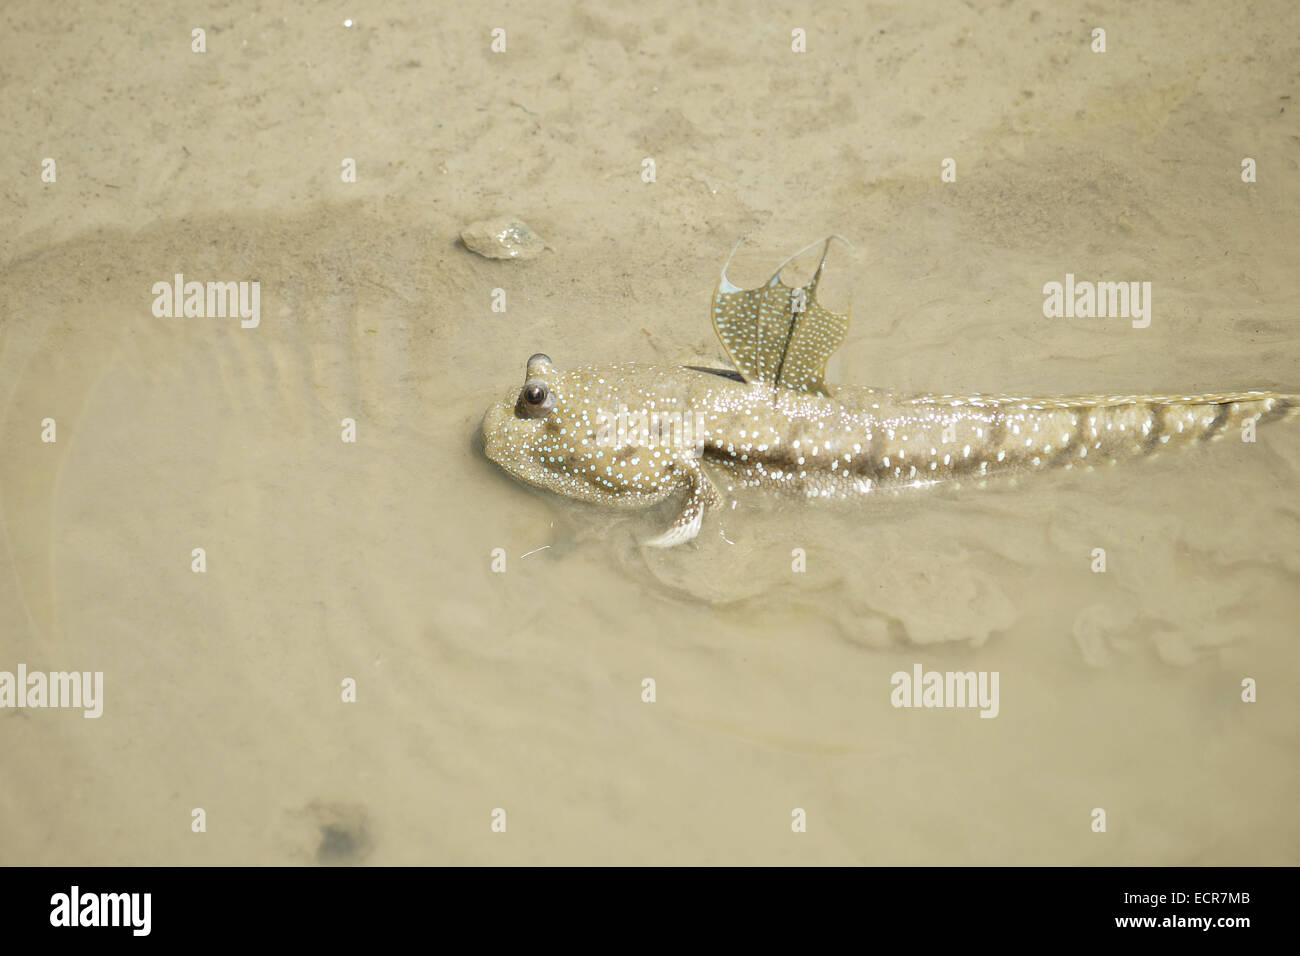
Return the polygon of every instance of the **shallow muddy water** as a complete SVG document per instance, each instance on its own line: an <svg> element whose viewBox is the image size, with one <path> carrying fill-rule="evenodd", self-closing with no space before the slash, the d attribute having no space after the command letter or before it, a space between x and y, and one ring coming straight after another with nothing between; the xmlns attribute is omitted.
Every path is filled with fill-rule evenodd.
<svg viewBox="0 0 1300 956"><path fill-rule="evenodd" d="M766 12L720 4L693 13L632 3L472 12L414 3L226 7L192 54L188 14L63 10L21 1L6 8L0 311L0 670L103 672L103 716L72 709L0 709L0 863L991 863L1296 864L1299 707L1300 423L1120 467L823 507L747 496L683 549L642 549L675 512L609 513L521 486L483 458L476 433L486 406L522 380L526 357L543 350L558 363L720 361L708 311L720 265L744 233L731 277L753 286L793 250L834 231L858 248L831 258L825 298L855 317L830 379L918 392L1049 394L1300 390L1294 84L1299 16L1291 3L1256 3L1249 18L1214 5L888 4ZM1066 277L1152 282L1152 321L1043 317L1043 285ZM999 673L999 712L892 707L891 675L913 669ZM260 319L155 316L153 287L179 273L195 281L259 281ZM486 261L456 241L467 222L522 217L550 246L528 262ZM1107 29L1107 53L1089 50L1092 27ZM489 52L495 26L507 29L506 53ZM793 28L807 30L807 53L790 52ZM1242 158L1258 162L1258 182L1241 182ZM57 182L41 182L42 158L57 160Z"/></svg>

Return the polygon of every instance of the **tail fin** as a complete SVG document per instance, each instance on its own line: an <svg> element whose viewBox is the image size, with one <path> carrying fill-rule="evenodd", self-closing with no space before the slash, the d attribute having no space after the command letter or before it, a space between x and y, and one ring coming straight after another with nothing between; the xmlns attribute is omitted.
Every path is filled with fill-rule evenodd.
<svg viewBox="0 0 1300 956"><path fill-rule="evenodd" d="M1254 430L1260 425L1294 416L1300 409L1300 395L1252 391L1170 396L1140 396L1109 402L1103 399L1087 413L1085 439L1104 457L1114 458L1157 453L1167 446L1178 447L1235 436L1244 441L1254 441Z"/></svg>
<svg viewBox="0 0 1300 956"><path fill-rule="evenodd" d="M1002 396L926 396L913 402L964 411L948 419L936 414L934 430L945 430L937 442L934 434L913 434L916 454L922 458L927 447L934 456L940 443L962 450L951 467L986 474L1022 467L1091 467L1139 457L1152 457L1169 447L1184 447L1233 435L1250 443L1258 426L1300 413L1300 395L1254 391L1187 395L1099 395L1049 399Z"/></svg>

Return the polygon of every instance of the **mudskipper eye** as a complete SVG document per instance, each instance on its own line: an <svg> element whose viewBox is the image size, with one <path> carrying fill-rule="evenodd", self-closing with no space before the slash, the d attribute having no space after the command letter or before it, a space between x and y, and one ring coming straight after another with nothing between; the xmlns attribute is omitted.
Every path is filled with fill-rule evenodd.
<svg viewBox="0 0 1300 956"><path fill-rule="evenodd" d="M554 407L554 396L545 383L535 381L526 383L521 392L516 407L516 411L520 416L530 418L540 418L548 414Z"/></svg>

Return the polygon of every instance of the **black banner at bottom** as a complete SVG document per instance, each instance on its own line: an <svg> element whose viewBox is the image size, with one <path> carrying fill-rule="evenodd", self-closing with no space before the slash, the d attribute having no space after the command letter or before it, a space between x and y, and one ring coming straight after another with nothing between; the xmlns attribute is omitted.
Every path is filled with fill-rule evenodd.
<svg viewBox="0 0 1300 956"><path fill-rule="evenodd" d="M1297 870L1236 868L1020 869L969 868L757 869L570 869L540 873L529 869L9 868L0 870L0 915L7 940L98 942L287 940L297 945L395 939L424 928L436 934L469 931L492 943L516 932L536 946L584 936L618 946L618 940L701 941L714 936L731 946L754 930L768 943L785 928L806 942L808 932L848 932L850 939L879 940L885 930L920 940L1032 940L1055 936L1183 942L1200 937L1228 944L1261 930L1269 936L1286 928Z"/></svg>

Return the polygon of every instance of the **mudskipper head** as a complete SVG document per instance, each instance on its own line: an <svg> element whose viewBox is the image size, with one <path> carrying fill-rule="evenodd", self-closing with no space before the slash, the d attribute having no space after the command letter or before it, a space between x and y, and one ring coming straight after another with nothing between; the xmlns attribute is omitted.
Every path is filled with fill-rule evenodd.
<svg viewBox="0 0 1300 956"><path fill-rule="evenodd" d="M663 405L657 386L659 372L647 366L587 366L568 371L558 370L547 355L535 354L527 362L523 387L515 387L487 410L482 423L483 448L487 457L520 480L572 498L614 505L640 505L665 497L674 489L672 465L676 450L660 441L637 411Z"/></svg>

